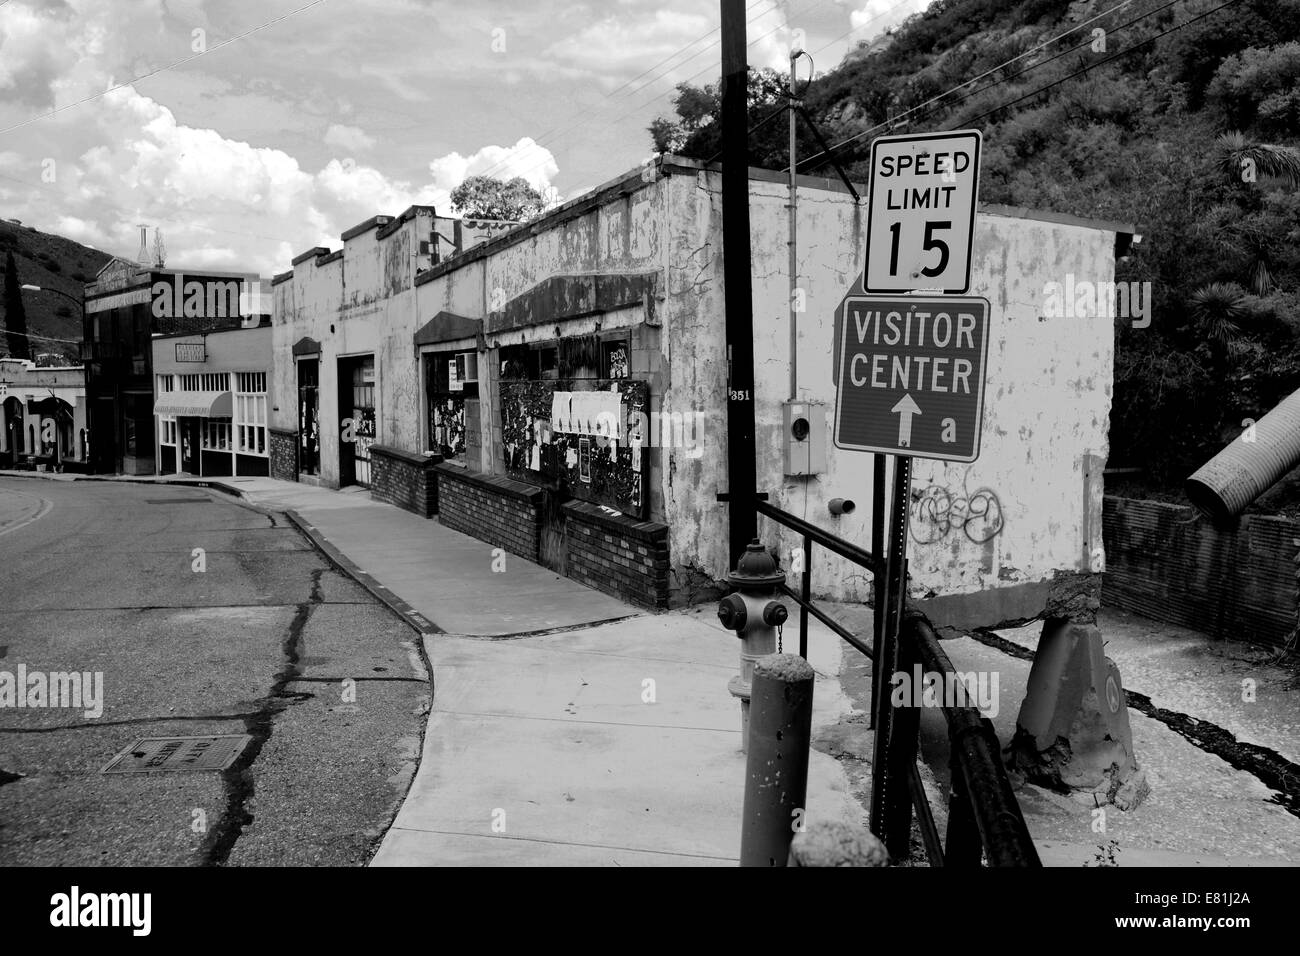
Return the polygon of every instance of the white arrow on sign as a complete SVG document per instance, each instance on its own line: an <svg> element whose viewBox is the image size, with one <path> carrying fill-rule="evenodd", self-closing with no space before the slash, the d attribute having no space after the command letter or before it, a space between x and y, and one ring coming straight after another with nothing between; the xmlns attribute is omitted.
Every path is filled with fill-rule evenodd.
<svg viewBox="0 0 1300 956"><path fill-rule="evenodd" d="M898 445L910 447L912 427L912 419L914 415L922 414L921 410L912 398L908 392L903 397L890 411L900 415L898 439Z"/></svg>

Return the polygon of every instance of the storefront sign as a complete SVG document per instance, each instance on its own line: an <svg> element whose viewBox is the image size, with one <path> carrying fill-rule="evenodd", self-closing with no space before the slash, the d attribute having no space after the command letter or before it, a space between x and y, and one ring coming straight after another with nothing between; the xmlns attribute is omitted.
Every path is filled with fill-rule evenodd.
<svg viewBox="0 0 1300 956"><path fill-rule="evenodd" d="M175 348L175 358L177 362L202 363L206 361L205 347L204 343L176 343Z"/></svg>

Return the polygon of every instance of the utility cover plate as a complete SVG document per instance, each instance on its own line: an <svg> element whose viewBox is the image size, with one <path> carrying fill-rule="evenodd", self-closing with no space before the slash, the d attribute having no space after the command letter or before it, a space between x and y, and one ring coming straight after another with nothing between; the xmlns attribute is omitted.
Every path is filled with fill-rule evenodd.
<svg viewBox="0 0 1300 956"><path fill-rule="evenodd" d="M221 771L228 768L252 739L250 735L140 738L118 754L102 769L100 773L141 773L175 771Z"/></svg>

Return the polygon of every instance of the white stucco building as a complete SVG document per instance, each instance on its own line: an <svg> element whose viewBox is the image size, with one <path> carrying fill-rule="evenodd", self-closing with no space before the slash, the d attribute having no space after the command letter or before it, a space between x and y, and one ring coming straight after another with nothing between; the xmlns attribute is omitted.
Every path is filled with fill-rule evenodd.
<svg viewBox="0 0 1300 956"><path fill-rule="evenodd" d="M7 358L0 360L0 467L35 467L52 470L85 470L89 444L85 371L81 366L38 366L27 360Z"/></svg>
<svg viewBox="0 0 1300 956"><path fill-rule="evenodd" d="M368 221L345 234L341 250L311 249L275 280L270 424L273 474L338 484L359 480L358 456L384 458L383 474L401 487L377 491L411 507L408 492L435 474L442 521L624 596L657 606L705 597L727 571L726 507L715 499L727 486L721 173L694 161L663 157L517 228L450 235L457 225L422 207ZM917 595L998 591L1042 581L1058 570L1086 570L1100 563L1101 469L1106 457L1113 360L1112 318L1044 318L1043 289L1066 278L1113 281L1116 256L1132 227L984 205L977 218L971 295L987 297L992 308L982 449L977 462L958 465L916 459L913 480L912 586ZM873 455L834 448L825 416L825 469L809 478L785 476L783 404L790 396L786 184L778 174L750 171L758 485L775 505L868 547ZM838 181L801 177L798 218L800 287L807 292L798 337L798 398L834 408L833 326L835 309L861 270L865 211ZM814 593L846 600L866 600L871 584L862 570L822 554L815 574ZM610 407L621 411L621 434L614 446L591 422ZM763 540L788 555L800 542L760 519ZM832 518L826 504L833 498L854 498L854 513ZM419 251L436 240L457 253L435 261ZM303 410L314 401L314 432ZM426 452L448 459L434 468Z"/></svg>

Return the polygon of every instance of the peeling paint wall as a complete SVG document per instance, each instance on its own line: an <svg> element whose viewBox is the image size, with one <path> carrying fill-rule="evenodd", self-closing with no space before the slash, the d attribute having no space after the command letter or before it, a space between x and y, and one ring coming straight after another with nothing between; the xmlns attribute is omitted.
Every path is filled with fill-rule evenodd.
<svg viewBox="0 0 1300 956"><path fill-rule="evenodd" d="M1100 528L1099 495L1085 496L1085 456L1106 456L1113 363L1113 331L1110 317L1041 320L1044 286L1073 273L1076 280L1107 281L1114 279L1114 234L1107 230L981 213L977 222L971 294L989 298L992 316L981 454L971 465L914 459L912 530L908 551L914 593L961 593L1047 578L1056 569L1083 569L1086 527ZM789 396L789 343L786 188L779 183L751 182L758 483L777 506L870 549L873 455L836 449L831 438L835 394L832 343L834 312L861 267L863 213L844 192L799 189L799 274L808 305L799 322L799 399L827 403L827 473L808 480L782 476L782 404ZM675 572L683 579L692 567L719 578L727 567L726 509L714 497L726 487L725 358L719 173L673 176L670 229L673 251L665 313L670 405L707 409L705 455L693 461L675 453L665 469L665 496ZM814 560L814 591L836 599L865 600L871 591L866 572L819 549ZM766 544L779 546L787 569L800 539L761 519L760 532ZM858 510L840 518L830 516L826 503L837 496L855 500Z"/></svg>
<svg viewBox="0 0 1300 956"><path fill-rule="evenodd" d="M528 328L506 321L507 305L555 276L656 275L651 311L639 306L572 320L565 334L624 326L652 389L652 410L704 423L692 446L650 448L651 518L669 524L676 600L690 599L690 587L721 579L727 571L726 509L715 496L726 489L726 372L720 174L674 166L652 182L630 181L603 201L523 237L413 286L409 252L429 228L408 222L381 240L372 229L347 241L341 262L304 261L275 290L275 352L284 357L304 334L321 342L321 422L323 474L326 481L338 482L337 357L372 352L376 355L379 442L422 451L419 363L411 343L415 330L442 310L484 320L488 349L480 361L479 465L485 472L501 472L496 346L555 337L552 316L530 314ZM992 322L981 456L973 465L914 461L911 582L918 595L962 593L1047 578L1056 570L1087 568L1086 536L1101 527L1100 465L1105 461L1113 365L1111 318L1039 319L1048 282L1114 280L1113 231L983 212L977 223L972 290L992 302ZM826 403L827 473L807 480L782 475L782 403L790 396L786 189L783 183L753 180L751 206L759 488L779 506L862 546L870 547L873 455L835 449L831 437L834 396L832 333L835 310L860 269L865 210L843 192L819 186L799 189L799 274L808 307L799 320L799 399ZM837 599L865 600L871 592L865 572L823 552L815 558L814 592ZM276 362L273 428L296 428L293 364ZM781 547L785 567L798 540L760 521L764 542ZM852 515L831 517L826 502L840 496L858 503Z"/></svg>
<svg viewBox="0 0 1300 956"><path fill-rule="evenodd" d="M422 311L424 298L413 284L417 262L413 253L419 240L428 238L436 220L422 211L380 239L380 228L372 228L345 241L341 258L308 258L294 267L292 277L273 287L273 349L277 357L272 384L271 427L293 431L297 428L296 364L292 360L292 346L305 336L320 342L320 478L335 487L339 480L339 420L347 415L338 408L338 358L369 354L375 355L376 442L408 450L422 450L419 365L413 349L414 331L437 311ZM438 220L445 232L453 220Z"/></svg>

